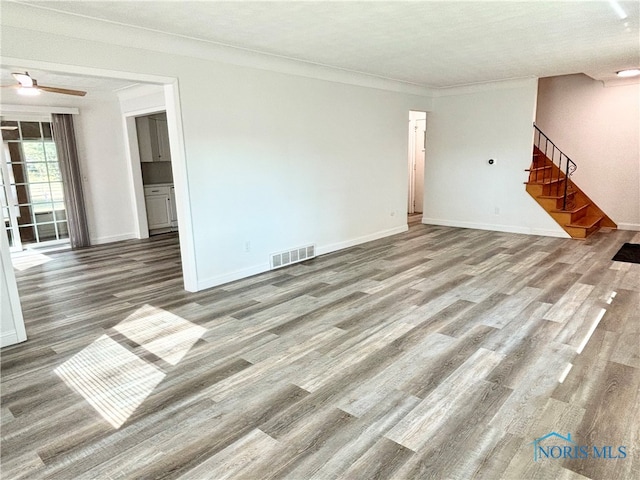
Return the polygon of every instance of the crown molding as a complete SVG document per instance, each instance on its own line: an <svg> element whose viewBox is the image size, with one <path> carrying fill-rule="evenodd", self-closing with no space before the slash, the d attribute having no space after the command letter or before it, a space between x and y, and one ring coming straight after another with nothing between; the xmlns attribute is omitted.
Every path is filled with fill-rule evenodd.
<svg viewBox="0 0 640 480"><path fill-rule="evenodd" d="M487 91L491 91L518 88L531 84L533 82L537 82L537 77L532 76L526 77L495 81L478 83L456 86L432 89L433 96L434 98L477 93Z"/></svg>
<svg viewBox="0 0 640 480"><path fill-rule="evenodd" d="M615 78L603 80L604 87L609 87L632 86L640 86L640 77L633 77L629 78Z"/></svg>
<svg viewBox="0 0 640 480"><path fill-rule="evenodd" d="M157 52L170 55L189 57L305 77L432 98L432 89L424 86L339 68L250 50L198 39L146 29L59 11L44 5L32 5L2 1L2 25L19 29L43 32L53 35L124 47Z"/></svg>

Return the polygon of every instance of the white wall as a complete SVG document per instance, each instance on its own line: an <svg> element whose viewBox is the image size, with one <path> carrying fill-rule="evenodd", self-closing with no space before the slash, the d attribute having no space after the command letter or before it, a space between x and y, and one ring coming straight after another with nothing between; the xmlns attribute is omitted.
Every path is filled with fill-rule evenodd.
<svg viewBox="0 0 640 480"><path fill-rule="evenodd" d="M539 79L538 111L536 123L564 153L577 163L578 168L573 177L578 186L623 229L640 230L640 83L623 85L607 86L583 74Z"/></svg>
<svg viewBox="0 0 640 480"><path fill-rule="evenodd" d="M2 43L4 56L70 67L71 72L77 66L136 74L159 75L178 79L186 173L191 208L189 228L180 218L181 235L193 232L198 288L203 288L266 270L271 253L315 242L320 253L406 230L407 140L407 120L409 109L428 111L432 107L429 93L415 87L309 66L302 66L280 59L259 58L249 53L239 60L224 53L219 57L240 64L254 63L262 68L234 65L211 58L219 53L215 46L114 25L99 24L88 19L45 12L19 4L3 5ZM191 50L183 55L174 52L178 47ZM271 72L270 68L297 74ZM309 78L317 74L326 80Z"/></svg>
<svg viewBox="0 0 640 480"><path fill-rule="evenodd" d="M102 96L98 99L87 98L84 102L78 103L80 114L74 118L81 172L83 176L83 186L91 244L98 244L128 239L136 237L135 224L135 217L128 161L125 152L124 136L119 101L115 94L111 96Z"/></svg>
<svg viewBox="0 0 640 480"><path fill-rule="evenodd" d="M162 85L141 84L123 90L118 92L118 96L122 113L127 114L134 114L138 115L142 112L154 112L161 111L166 109L166 102L164 94L164 89Z"/></svg>
<svg viewBox="0 0 640 480"><path fill-rule="evenodd" d="M428 115L423 223L566 237L565 233L525 190L526 172L531 163L533 130L537 90L537 82L534 78L468 87L463 87L444 90L434 100L433 112ZM487 164L490 158L496 159L493 165Z"/></svg>
<svg viewBox="0 0 640 480"><path fill-rule="evenodd" d="M218 69L210 78L208 99L204 102L202 89L188 78L181 82L184 127L199 278L202 285L207 286L266 269L271 253L312 243L322 253L406 230L407 132L408 112L414 103L428 104L426 100L390 92L275 73L229 66ZM245 251L248 241L251 252Z"/></svg>
<svg viewBox="0 0 640 480"><path fill-rule="evenodd" d="M166 110L166 100L163 85L140 84L118 92L121 112L124 117L122 127L125 134L125 154L127 159L130 181L130 186L132 190L132 206L134 210L134 221L136 238L148 238L148 227L142 175L142 166L140 158L140 151L138 125L135 119L137 116ZM182 238L184 246L184 234Z"/></svg>

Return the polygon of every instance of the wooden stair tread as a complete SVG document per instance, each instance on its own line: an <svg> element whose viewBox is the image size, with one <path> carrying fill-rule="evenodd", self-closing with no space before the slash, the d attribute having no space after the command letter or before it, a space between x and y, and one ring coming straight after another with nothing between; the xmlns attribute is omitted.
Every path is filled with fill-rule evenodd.
<svg viewBox="0 0 640 480"><path fill-rule="evenodd" d="M559 183L565 180L562 177L561 179L547 180L543 182L524 182L525 184L536 185L549 185Z"/></svg>
<svg viewBox="0 0 640 480"><path fill-rule="evenodd" d="M593 227L600 221L605 217L599 216L586 216L579 219L572 223L566 225L566 227L579 228L584 228L588 229Z"/></svg>
<svg viewBox="0 0 640 480"><path fill-rule="evenodd" d="M565 196L561 195L541 195L536 198L545 199L552 199L556 200L561 199ZM569 197L575 195L575 192L573 191L569 192L567 192L567 197Z"/></svg>
<svg viewBox="0 0 640 480"><path fill-rule="evenodd" d="M528 172L528 180L524 182L528 193L553 219L560 226L574 239L585 239L602 228L610 227L614 229L618 226L576 185L570 177L577 166L552 143L553 149L547 152L547 146L548 138L534 123L535 133L537 132L537 144L535 136L530 166L524 171ZM561 159L555 158L558 151Z"/></svg>
<svg viewBox="0 0 640 480"><path fill-rule="evenodd" d="M579 207L577 207L571 210L565 210L559 209L551 210L551 212L556 213L569 213L571 214L576 213L584 209L589 207L590 203L587 203ZM561 198L563 197L558 197Z"/></svg>

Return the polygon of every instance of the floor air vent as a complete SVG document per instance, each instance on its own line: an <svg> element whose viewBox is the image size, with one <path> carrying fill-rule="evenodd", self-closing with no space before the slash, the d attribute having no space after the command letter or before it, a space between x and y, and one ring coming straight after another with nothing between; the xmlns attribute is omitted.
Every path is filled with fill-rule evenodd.
<svg viewBox="0 0 640 480"><path fill-rule="evenodd" d="M311 246L302 247L279 253L271 255L271 269L274 269L286 266L291 264L296 263L312 258L316 256L315 251L315 245L309 245Z"/></svg>

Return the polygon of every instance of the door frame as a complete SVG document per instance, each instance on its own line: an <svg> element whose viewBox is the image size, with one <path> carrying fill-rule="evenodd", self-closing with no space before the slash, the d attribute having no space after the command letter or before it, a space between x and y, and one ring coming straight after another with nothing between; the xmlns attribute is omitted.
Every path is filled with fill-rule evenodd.
<svg viewBox="0 0 640 480"><path fill-rule="evenodd" d="M411 111L409 112L408 129L408 186L407 209L407 214L413 214L415 211L414 202L415 204L415 140L416 136L414 131L412 131L412 124Z"/></svg>
<svg viewBox="0 0 640 480"><path fill-rule="evenodd" d="M412 128L412 122L414 121L412 117L412 112L424 114L425 128L425 134L424 138L425 146L425 155L423 159L423 176L426 163L426 135L427 111L421 110L410 109L408 123L408 182L407 205L407 213L411 214L415 213L415 197L416 191L415 187L416 173L416 164L417 128ZM415 121L423 121L419 119ZM423 199L424 197L424 190L423 192ZM424 211L424 205L422 209Z"/></svg>
<svg viewBox="0 0 640 480"><path fill-rule="evenodd" d="M193 292L198 291L198 287L193 226L191 219L191 211L189 185L186 161L179 85L177 77L170 77L112 70L83 66L70 65L11 57L3 57L3 63L9 65L20 65L26 69L43 70L60 73L128 80L133 82L163 85L165 97L170 146L172 155L172 166L176 196L179 238L183 277L183 282L185 290ZM140 219L139 212L140 204L136 190L132 188L133 193L132 206ZM130 170L130 185L135 185L132 171ZM130 158L130 152L125 148L124 154ZM143 218L146 222L146 211ZM140 186L141 184L141 167L140 172Z"/></svg>
<svg viewBox="0 0 640 480"><path fill-rule="evenodd" d="M136 226L135 224L137 238L143 239L149 237L149 232L147 215L146 210L146 202L144 196L144 186L142 178L141 164L137 131L136 118L147 115L166 111L166 107L155 106L123 113L123 125L125 136L125 147L129 168L131 183L133 194L133 201L136 213Z"/></svg>

